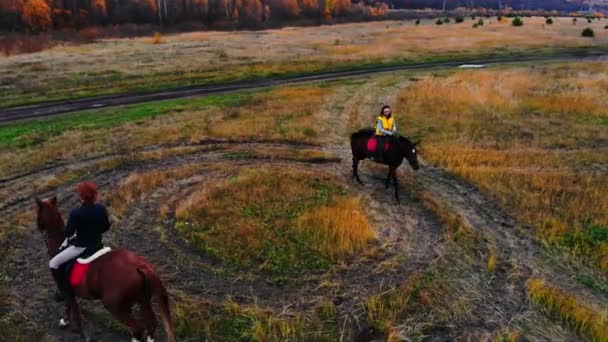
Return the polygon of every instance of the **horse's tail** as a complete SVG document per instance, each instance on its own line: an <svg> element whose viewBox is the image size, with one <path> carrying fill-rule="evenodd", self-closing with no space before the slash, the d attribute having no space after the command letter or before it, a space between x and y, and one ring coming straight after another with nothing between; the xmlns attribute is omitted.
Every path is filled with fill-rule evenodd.
<svg viewBox="0 0 608 342"><path fill-rule="evenodd" d="M156 272L147 264L143 264L136 270L142 275L143 281L143 292L147 300L151 300L154 296L158 302L159 309L165 332L166 332L168 342L175 342L172 321L169 305L167 292Z"/></svg>

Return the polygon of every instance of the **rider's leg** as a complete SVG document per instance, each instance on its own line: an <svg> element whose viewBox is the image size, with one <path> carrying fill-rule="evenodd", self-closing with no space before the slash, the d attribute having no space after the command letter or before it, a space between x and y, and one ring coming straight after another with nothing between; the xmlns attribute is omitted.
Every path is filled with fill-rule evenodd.
<svg viewBox="0 0 608 342"><path fill-rule="evenodd" d="M73 246L69 246L54 257L50 260L49 265L54 280L57 285L58 291L55 295L55 299L60 302L65 296L67 293L65 292L69 290L66 277L61 275L59 268L65 263L75 258L83 252L85 248Z"/></svg>
<svg viewBox="0 0 608 342"><path fill-rule="evenodd" d="M49 262L49 267L52 269L57 269L63 264L75 258L81 254L85 249L84 247L69 246L65 249L53 257Z"/></svg>
<svg viewBox="0 0 608 342"><path fill-rule="evenodd" d="M374 159L375 161L379 161L381 158L381 156L383 151L385 140L385 138L386 137L377 135L376 138L377 143L376 148L376 150L374 154Z"/></svg>

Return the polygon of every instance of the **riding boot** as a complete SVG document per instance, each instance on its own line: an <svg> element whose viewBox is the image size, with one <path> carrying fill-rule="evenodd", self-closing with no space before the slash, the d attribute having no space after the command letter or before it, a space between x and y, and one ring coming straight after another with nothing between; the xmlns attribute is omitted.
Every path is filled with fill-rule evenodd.
<svg viewBox="0 0 608 342"><path fill-rule="evenodd" d="M62 302L64 301L66 297L62 278L61 271L57 269L51 269L51 273L57 287L56 291L54 295L54 300L57 302Z"/></svg>

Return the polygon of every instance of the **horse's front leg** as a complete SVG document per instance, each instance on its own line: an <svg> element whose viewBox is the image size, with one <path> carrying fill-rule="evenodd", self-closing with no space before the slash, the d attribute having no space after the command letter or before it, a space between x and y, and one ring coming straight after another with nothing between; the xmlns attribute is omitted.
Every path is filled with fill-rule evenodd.
<svg viewBox="0 0 608 342"><path fill-rule="evenodd" d="M352 177L355 178L360 185L364 185L362 181L360 179L358 173L358 165L360 160L354 157L353 158L353 170Z"/></svg>
<svg viewBox="0 0 608 342"><path fill-rule="evenodd" d="M67 306L70 306L70 308L72 315L72 320L75 324L73 328L74 332L78 333L83 340L87 340L84 332L82 318L80 308L76 299L77 298L72 298L70 299L66 299L68 302Z"/></svg>
<svg viewBox="0 0 608 342"><path fill-rule="evenodd" d="M395 193L395 197L398 204L400 204L399 193L398 191L399 187L397 178L396 173L396 167L394 168L392 168L392 175L394 183Z"/></svg>
<svg viewBox="0 0 608 342"><path fill-rule="evenodd" d="M388 174L387 177L385 181L385 188L388 189L389 187L389 183L394 170L393 166L389 166Z"/></svg>
<svg viewBox="0 0 608 342"><path fill-rule="evenodd" d="M70 301L66 301L65 306L65 315L61 318L60 319L59 324L59 328L63 329L69 326L70 325L71 317L71 306L69 302Z"/></svg>

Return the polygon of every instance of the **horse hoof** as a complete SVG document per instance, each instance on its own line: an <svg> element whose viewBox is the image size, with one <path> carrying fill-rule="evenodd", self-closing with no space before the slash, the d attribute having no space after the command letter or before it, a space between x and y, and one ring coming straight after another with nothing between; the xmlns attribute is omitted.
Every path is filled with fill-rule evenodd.
<svg viewBox="0 0 608 342"><path fill-rule="evenodd" d="M65 318L61 318L59 322L59 328L63 329L64 328L68 327L70 323L69 321L64 319Z"/></svg>

